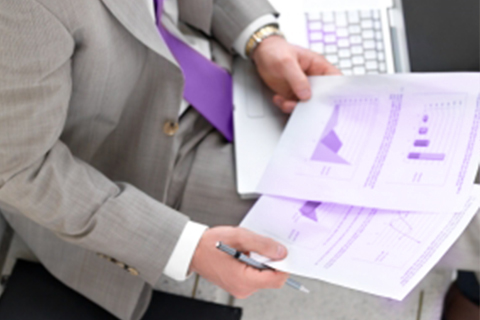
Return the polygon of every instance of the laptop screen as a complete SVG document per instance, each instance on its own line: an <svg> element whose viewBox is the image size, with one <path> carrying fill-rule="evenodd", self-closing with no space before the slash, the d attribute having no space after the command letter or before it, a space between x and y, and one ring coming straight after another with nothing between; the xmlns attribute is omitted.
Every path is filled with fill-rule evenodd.
<svg viewBox="0 0 480 320"><path fill-rule="evenodd" d="M450 71L480 71L480 7L479 0L402 0L405 20L410 59L411 71L415 72Z"/></svg>

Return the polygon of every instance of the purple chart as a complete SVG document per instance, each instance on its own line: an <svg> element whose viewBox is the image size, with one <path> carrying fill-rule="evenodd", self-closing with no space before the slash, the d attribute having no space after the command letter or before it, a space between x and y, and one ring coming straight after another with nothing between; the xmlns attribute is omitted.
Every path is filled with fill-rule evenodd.
<svg viewBox="0 0 480 320"><path fill-rule="evenodd" d="M338 97L331 99L331 114L327 119L325 125L320 127L321 133L318 139L311 144L309 161L323 163L324 168L332 165L341 166L344 173L347 170L355 170L365 150L366 145L371 141L371 137L370 133L375 123L378 105L377 99L368 97ZM332 177L331 173L327 174Z"/></svg>
<svg viewBox="0 0 480 320"><path fill-rule="evenodd" d="M339 113L339 105L336 105L334 111L323 132L311 159L317 161L334 163L341 164L350 164L344 159L338 155L339 150L342 148L343 144L335 131L335 127L336 127L338 123Z"/></svg>
<svg viewBox="0 0 480 320"><path fill-rule="evenodd" d="M300 209L300 213L305 217L316 222L318 222L318 218L317 218L315 210L321 205L321 202L319 202L307 201Z"/></svg>

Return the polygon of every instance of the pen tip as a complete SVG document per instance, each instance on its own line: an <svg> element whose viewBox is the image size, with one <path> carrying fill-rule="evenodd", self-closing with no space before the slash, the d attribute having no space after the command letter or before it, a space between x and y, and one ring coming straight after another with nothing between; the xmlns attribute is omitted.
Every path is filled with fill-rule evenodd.
<svg viewBox="0 0 480 320"><path fill-rule="evenodd" d="M303 286L300 287L300 291L301 291L305 293L310 293L310 290L306 288Z"/></svg>
<svg viewBox="0 0 480 320"><path fill-rule="evenodd" d="M216 243L216 248L220 247L221 246L221 242L219 241L217 242Z"/></svg>

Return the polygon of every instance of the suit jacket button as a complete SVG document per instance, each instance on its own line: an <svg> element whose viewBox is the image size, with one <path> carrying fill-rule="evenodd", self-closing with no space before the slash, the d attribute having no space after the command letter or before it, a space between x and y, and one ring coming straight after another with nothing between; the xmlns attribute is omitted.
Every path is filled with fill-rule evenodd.
<svg viewBox="0 0 480 320"><path fill-rule="evenodd" d="M179 127L179 126L178 122L168 121L166 121L163 128L164 133L168 136L173 136L177 131Z"/></svg>
<svg viewBox="0 0 480 320"><path fill-rule="evenodd" d="M139 274L139 272L135 269L131 267L128 267L127 270L130 274L134 276L138 276Z"/></svg>
<svg viewBox="0 0 480 320"><path fill-rule="evenodd" d="M107 259L107 261L109 257L101 253L97 253L97 256L103 258L103 259Z"/></svg>

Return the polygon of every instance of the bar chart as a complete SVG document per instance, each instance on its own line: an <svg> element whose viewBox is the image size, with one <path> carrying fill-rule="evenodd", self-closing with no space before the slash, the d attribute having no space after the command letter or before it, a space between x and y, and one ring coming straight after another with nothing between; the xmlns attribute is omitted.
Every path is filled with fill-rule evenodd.
<svg viewBox="0 0 480 320"><path fill-rule="evenodd" d="M455 138L456 134L462 129L465 95L461 94L424 94L416 97L417 104L416 106L417 112L414 116L415 121L411 125L412 130L407 140L402 142L403 156L402 167L402 171L395 175L395 183L422 185L442 185L447 178L453 157L456 153L458 142Z"/></svg>

